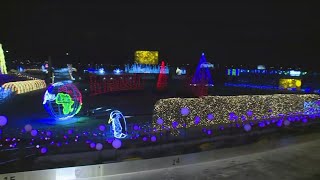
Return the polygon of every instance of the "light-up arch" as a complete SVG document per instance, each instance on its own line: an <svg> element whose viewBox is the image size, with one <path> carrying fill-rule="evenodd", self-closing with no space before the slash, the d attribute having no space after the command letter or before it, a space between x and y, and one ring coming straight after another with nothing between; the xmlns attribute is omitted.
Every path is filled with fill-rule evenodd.
<svg viewBox="0 0 320 180"><path fill-rule="evenodd" d="M23 81L11 82L3 84L2 87L3 88L7 90L9 90L9 89L17 94L21 94L29 92L40 89L46 88L46 84L44 80L30 80L26 81Z"/></svg>

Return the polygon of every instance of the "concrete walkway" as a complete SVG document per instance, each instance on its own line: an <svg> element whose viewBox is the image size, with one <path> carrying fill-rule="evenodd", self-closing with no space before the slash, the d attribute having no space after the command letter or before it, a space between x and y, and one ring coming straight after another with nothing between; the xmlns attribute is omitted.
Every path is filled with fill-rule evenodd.
<svg viewBox="0 0 320 180"><path fill-rule="evenodd" d="M136 180L147 179L157 180L172 179L181 179L185 180L190 179L239 179L243 180L254 179L263 179L267 180L276 179L287 180L298 179L320 179L320 140L316 140L305 143L297 144L266 151L262 152L244 155L223 159L193 164L184 165L180 166L178 165L165 168L147 171L143 171L123 174L107 176L102 178L92 178L95 180L105 179L120 180L130 179L131 180L138 179Z"/></svg>
<svg viewBox="0 0 320 180"><path fill-rule="evenodd" d="M299 136L276 139L265 139L257 143L231 148L220 149L198 153L142 160L138 160L115 163L65 168L37 171L26 172L0 175L0 179L13 176L17 179L32 180L44 179L61 180L73 179L92 180L110 179L114 180L123 179L135 179L139 180L144 179L160 180L167 179L244 179L264 179L268 180L273 179L279 179L283 180L288 179L320 179L320 133L308 134Z"/></svg>

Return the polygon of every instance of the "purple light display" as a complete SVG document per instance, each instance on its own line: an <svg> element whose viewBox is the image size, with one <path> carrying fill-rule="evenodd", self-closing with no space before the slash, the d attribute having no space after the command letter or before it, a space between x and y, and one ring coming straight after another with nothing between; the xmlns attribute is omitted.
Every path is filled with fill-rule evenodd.
<svg viewBox="0 0 320 180"><path fill-rule="evenodd" d="M189 108L185 107L184 107L182 108L181 109L181 115L186 116L189 114Z"/></svg>
<svg viewBox="0 0 320 180"><path fill-rule="evenodd" d="M196 116L194 120L194 124L197 125L200 123L200 117L198 116Z"/></svg>
<svg viewBox="0 0 320 180"><path fill-rule="evenodd" d="M37 136L38 132L37 130L31 130L31 135L33 136Z"/></svg>
<svg viewBox="0 0 320 180"><path fill-rule="evenodd" d="M164 121L162 120L164 119L158 118L157 120L157 124L162 125Z"/></svg>
<svg viewBox="0 0 320 180"><path fill-rule="evenodd" d="M113 143L112 141L112 145L115 149L119 149L121 147L122 143L119 139L114 139Z"/></svg>
<svg viewBox="0 0 320 180"><path fill-rule="evenodd" d="M157 139L156 136L152 136L151 138L151 142L156 142Z"/></svg>
<svg viewBox="0 0 320 180"><path fill-rule="evenodd" d="M44 154L47 152L47 148L43 147L43 149L42 147L40 151L43 155Z"/></svg>
<svg viewBox="0 0 320 180"><path fill-rule="evenodd" d="M105 131L106 128L105 125L100 125L99 128L100 131Z"/></svg>
<svg viewBox="0 0 320 180"><path fill-rule="evenodd" d="M95 148L96 146L97 145L93 142L91 143L90 144L90 148Z"/></svg>
<svg viewBox="0 0 320 180"><path fill-rule="evenodd" d="M96 150L98 150L99 151L103 149L103 145L101 143L97 143L96 146Z"/></svg>
<svg viewBox="0 0 320 180"><path fill-rule="evenodd" d="M4 116L0 116L0 126L5 126L7 123L7 118Z"/></svg>
<svg viewBox="0 0 320 180"><path fill-rule="evenodd" d="M247 132L251 130L251 125L249 124L245 124L244 126L244 130Z"/></svg>
<svg viewBox="0 0 320 180"><path fill-rule="evenodd" d="M208 120L210 121L214 119L214 115L212 114L208 114L207 117Z"/></svg>

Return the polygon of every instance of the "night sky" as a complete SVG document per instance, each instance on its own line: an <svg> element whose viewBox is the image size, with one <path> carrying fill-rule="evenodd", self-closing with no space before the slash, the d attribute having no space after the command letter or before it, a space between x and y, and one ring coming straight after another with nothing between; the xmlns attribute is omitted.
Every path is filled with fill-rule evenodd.
<svg viewBox="0 0 320 180"><path fill-rule="evenodd" d="M236 3L140 3L112 3L108 1L101 1L97 3L91 0L86 2L69 0L63 1L38 1L1 3L0 26L0 41L10 52L9 58L42 58L51 55L56 63L65 63L65 53L70 52L69 60L85 62L122 63L133 61L133 51L138 50L158 50L161 58L172 64L187 63L197 63L202 52L206 53L208 61L229 64L256 64L279 65L291 63L302 66L319 60L319 49L320 33L319 16L316 16L318 6L305 3L272 4L267 1L261 1L254 3L244 3L240 1Z"/></svg>

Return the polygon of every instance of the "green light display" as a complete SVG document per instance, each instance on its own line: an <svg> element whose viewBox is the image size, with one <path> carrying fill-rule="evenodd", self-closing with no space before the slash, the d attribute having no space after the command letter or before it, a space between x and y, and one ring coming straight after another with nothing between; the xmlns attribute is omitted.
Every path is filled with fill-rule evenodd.
<svg viewBox="0 0 320 180"><path fill-rule="evenodd" d="M2 48L2 44L0 44L0 74L7 74L7 69L5 59L4 53Z"/></svg>
<svg viewBox="0 0 320 180"><path fill-rule="evenodd" d="M73 111L72 105L73 107L74 102L69 94L59 93L58 92L56 99L56 104L58 104L62 105L63 109L63 114L67 115L68 114Z"/></svg>

